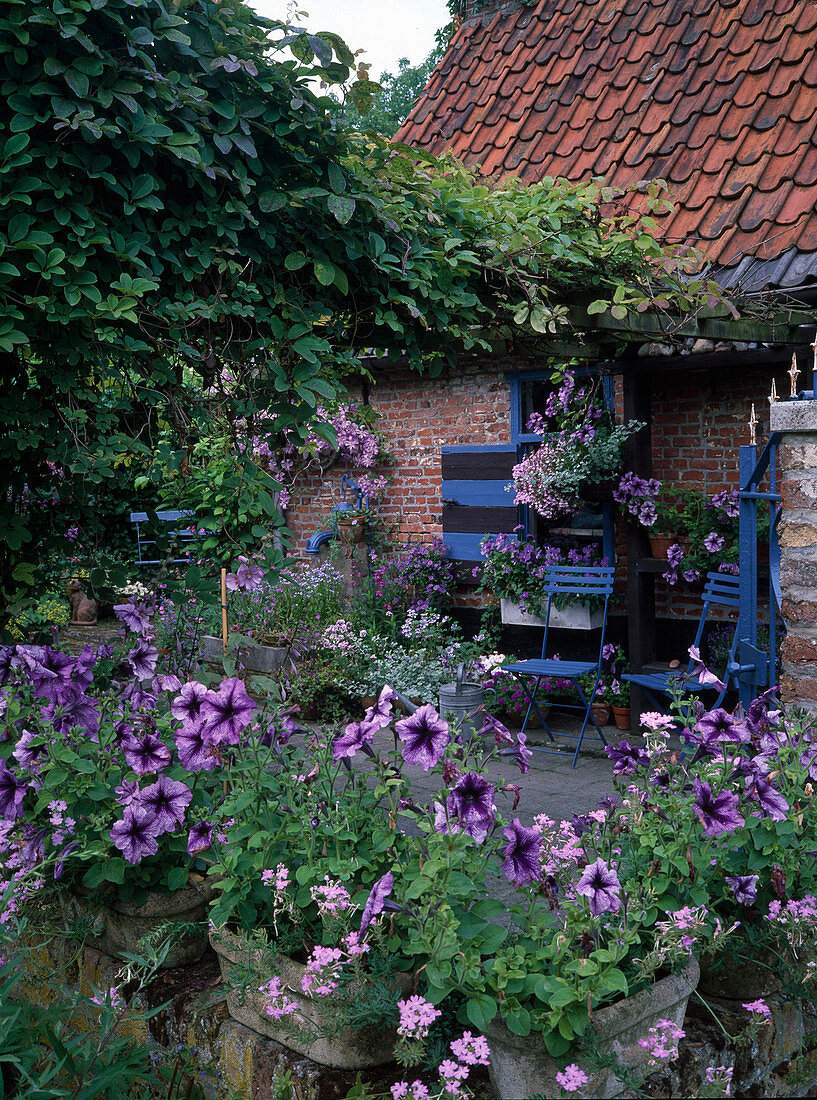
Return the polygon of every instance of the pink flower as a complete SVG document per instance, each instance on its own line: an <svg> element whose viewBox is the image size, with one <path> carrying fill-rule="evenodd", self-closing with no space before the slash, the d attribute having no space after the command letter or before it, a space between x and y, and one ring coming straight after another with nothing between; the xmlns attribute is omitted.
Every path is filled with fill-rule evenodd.
<svg viewBox="0 0 817 1100"><path fill-rule="evenodd" d="M266 998L265 1013L270 1016L276 1021L297 1011L297 1004L289 999L286 995L283 987L281 978L276 976L258 989Z"/></svg>
<svg viewBox="0 0 817 1100"><path fill-rule="evenodd" d="M558 1085L566 1092L575 1092L588 1083L589 1079L588 1075L575 1064L570 1064L561 1072L557 1072L555 1078Z"/></svg>
<svg viewBox="0 0 817 1100"><path fill-rule="evenodd" d="M419 995L415 995L406 1000L397 1001L400 1014L400 1024L398 1028L398 1034L411 1038L421 1039L426 1037L430 1026L441 1014L439 1010Z"/></svg>
<svg viewBox="0 0 817 1100"><path fill-rule="evenodd" d="M771 1012L769 1007L763 999L758 999L752 1002L742 1003L742 1007L749 1012L769 1021L771 1020Z"/></svg>
<svg viewBox="0 0 817 1100"><path fill-rule="evenodd" d="M482 1064L486 1066L490 1064L490 1053L487 1041L484 1036L473 1037L470 1032L465 1032L461 1038L451 1042L450 1047L455 1056L459 1061L468 1065Z"/></svg>

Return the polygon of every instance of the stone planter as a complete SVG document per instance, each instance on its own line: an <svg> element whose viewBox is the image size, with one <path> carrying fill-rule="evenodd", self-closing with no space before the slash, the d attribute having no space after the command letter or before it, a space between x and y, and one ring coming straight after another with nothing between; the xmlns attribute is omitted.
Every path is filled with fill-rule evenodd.
<svg viewBox="0 0 817 1100"><path fill-rule="evenodd" d="M680 1026L684 1019L688 1000L699 979L697 960L691 959L682 969L658 981L653 985L629 997L594 1012L595 1036L600 1053L613 1064L592 1072L592 1061L574 1049L558 1062L550 1056L540 1033L521 1037L512 1034L500 1020L496 1019L488 1026L486 1033L491 1053L490 1077L495 1096L502 1100L517 1100L521 1097L555 1097L561 1094L555 1076L566 1063L579 1062L590 1078L581 1095L606 1100L621 1096L625 1086L616 1073L619 1066L629 1072L645 1070L648 1053L637 1043L659 1019L667 1019Z"/></svg>
<svg viewBox="0 0 817 1100"><path fill-rule="evenodd" d="M313 997L301 991L301 980L306 968L288 957L277 955L270 966L270 952L251 947L241 936L224 929L212 929L209 940L217 955L223 981L226 988L228 1009L235 1020L322 1065L342 1069L357 1069L389 1063L393 1058L396 1030L388 1028L367 1028L339 1030L331 1024L337 1006L337 999ZM277 1022L264 1012L265 1000L257 987L276 975L281 978L287 998L298 1005L298 1011ZM403 996L408 994L413 982L412 975L397 973L394 980ZM347 989L352 996L361 991L361 983L352 983ZM236 988L237 978L241 985L248 988ZM250 980L244 981L249 972Z"/></svg>
<svg viewBox="0 0 817 1100"><path fill-rule="evenodd" d="M721 956L715 959L706 955L701 961L701 975L698 989L705 998L746 1002L779 994L785 985L790 985L793 980L795 966L794 959L790 956L782 962L769 953L769 965L764 965L763 961L750 958L740 959L733 956Z"/></svg>
<svg viewBox="0 0 817 1100"><path fill-rule="evenodd" d="M587 603L575 603L563 608L552 607L550 618L550 628L581 630L597 629L603 623L603 609L591 609ZM508 625L539 627L545 627L545 619L522 609L518 604L508 598L501 598L501 614L502 622Z"/></svg>
<svg viewBox="0 0 817 1100"><path fill-rule="evenodd" d="M612 713L616 728L622 731L631 731L631 711L630 707L623 707L612 705Z"/></svg>
<svg viewBox="0 0 817 1100"><path fill-rule="evenodd" d="M263 674L271 674L279 671L284 665L290 652L289 647L276 647L258 644L239 648L235 652L247 670ZM201 653L202 659L208 662L220 662L224 656L223 643L221 637L203 636L201 640Z"/></svg>
<svg viewBox="0 0 817 1100"><path fill-rule="evenodd" d="M203 883L198 887L189 886L168 894L150 891L146 903L138 905L117 901L108 906L96 906L92 895L67 892L60 898L66 924L93 919L93 924L85 938L85 943L115 957L121 957L123 953L139 954L139 940L165 922L193 923L199 925L198 930L190 930L173 942L162 964L162 968L192 964L200 959L207 945L207 908L213 896L211 888Z"/></svg>

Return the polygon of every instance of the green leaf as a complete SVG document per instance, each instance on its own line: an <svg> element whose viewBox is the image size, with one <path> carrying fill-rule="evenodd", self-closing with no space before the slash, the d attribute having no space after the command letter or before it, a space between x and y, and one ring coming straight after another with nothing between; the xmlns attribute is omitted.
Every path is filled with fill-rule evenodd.
<svg viewBox="0 0 817 1100"><path fill-rule="evenodd" d="M167 883L170 890L180 890L186 885L189 875L189 868L185 867L174 867L169 870L167 874Z"/></svg>
<svg viewBox="0 0 817 1100"><path fill-rule="evenodd" d="M334 282L336 269L334 265L327 260L318 260L313 263L313 269L316 277L319 283L324 286L329 286Z"/></svg>
<svg viewBox="0 0 817 1100"><path fill-rule="evenodd" d="M328 175L331 188L335 195L341 195L346 189L346 178L342 169L334 162L330 161L328 167Z"/></svg>
<svg viewBox="0 0 817 1100"><path fill-rule="evenodd" d="M307 258L305 254L299 250L288 254L285 259L284 264L287 270L292 271L298 270L306 264Z"/></svg>
<svg viewBox="0 0 817 1100"><path fill-rule="evenodd" d="M497 1013L497 1003L493 998L484 993L478 993L469 998L466 1005L466 1012L469 1020L480 1032L484 1032Z"/></svg>
<svg viewBox="0 0 817 1100"><path fill-rule="evenodd" d="M327 206L329 210L335 217L340 224L347 224L353 215L357 205L355 200L350 197L343 195L333 194L328 197L327 202Z"/></svg>

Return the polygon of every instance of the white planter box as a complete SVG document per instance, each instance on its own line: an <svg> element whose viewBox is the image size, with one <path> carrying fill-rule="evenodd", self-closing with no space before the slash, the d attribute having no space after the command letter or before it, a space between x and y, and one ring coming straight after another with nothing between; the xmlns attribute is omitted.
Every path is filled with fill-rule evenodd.
<svg viewBox="0 0 817 1100"><path fill-rule="evenodd" d="M601 627L603 620L603 609L591 609L587 603L576 603L563 608L552 608L550 618L550 627L560 629L589 630ZM507 598L501 598L501 617L504 624L537 627L545 627L545 619L521 609L519 605Z"/></svg>

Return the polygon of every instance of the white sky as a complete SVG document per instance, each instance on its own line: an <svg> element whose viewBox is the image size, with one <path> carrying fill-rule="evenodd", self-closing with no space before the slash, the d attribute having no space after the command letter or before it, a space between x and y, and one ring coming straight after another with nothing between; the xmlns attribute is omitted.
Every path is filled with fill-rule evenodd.
<svg viewBox="0 0 817 1100"><path fill-rule="evenodd" d="M286 20L289 12L296 11L309 13L296 22L312 31L325 30L339 34L353 51L364 50L357 60L371 64L370 76L377 80L383 71L396 72L398 58L407 57L412 65L420 63L435 46L435 32L451 20L444 0L300 0L298 4L284 0L247 0L259 13L271 18Z"/></svg>

